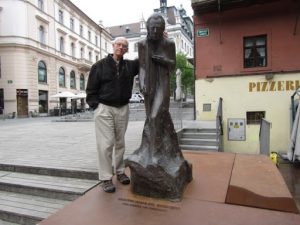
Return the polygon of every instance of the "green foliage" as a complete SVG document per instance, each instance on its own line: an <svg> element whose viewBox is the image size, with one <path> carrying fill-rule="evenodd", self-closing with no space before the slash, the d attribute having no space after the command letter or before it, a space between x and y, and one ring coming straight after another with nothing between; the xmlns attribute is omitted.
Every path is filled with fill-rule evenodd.
<svg viewBox="0 0 300 225"><path fill-rule="evenodd" d="M171 91L173 94L176 88L176 70L179 68L181 70L182 74L182 85L184 86L184 90L186 94L189 93L194 93L194 83L195 85L194 78L194 70L193 65L188 62L186 55L185 55L182 53L177 53L176 56L176 67L175 71L171 74L170 85Z"/></svg>

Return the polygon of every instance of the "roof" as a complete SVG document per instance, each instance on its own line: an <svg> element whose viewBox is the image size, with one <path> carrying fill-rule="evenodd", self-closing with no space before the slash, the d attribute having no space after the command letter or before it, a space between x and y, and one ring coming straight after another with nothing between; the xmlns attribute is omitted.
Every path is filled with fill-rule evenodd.
<svg viewBox="0 0 300 225"><path fill-rule="evenodd" d="M249 7L249 6L257 4L263 4L271 2L278 1L279 0L192 0L192 7L194 11L194 14L206 13L210 12L223 11L235 8Z"/></svg>
<svg viewBox="0 0 300 225"><path fill-rule="evenodd" d="M128 24L113 26L108 28L111 34L114 38L119 37L131 37L140 36L140 23L138 22L134 23Z"/></svg>

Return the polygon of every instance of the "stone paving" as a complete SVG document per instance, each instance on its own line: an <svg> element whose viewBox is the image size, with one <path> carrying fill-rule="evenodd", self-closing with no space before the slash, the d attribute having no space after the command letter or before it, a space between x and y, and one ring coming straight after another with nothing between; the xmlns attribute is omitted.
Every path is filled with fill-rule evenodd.
<svg viewBox="0 0 300 225"><path fill-rule="evenodd" d="M12 119L0 120L0 163L46 167L90 171L97 171L97 159L95 133L93 121L81 122L52 122L58 117L41 117L39 118ZM139 147L144 123L144 121L130 121L126 135L126 156Z"/></svg>

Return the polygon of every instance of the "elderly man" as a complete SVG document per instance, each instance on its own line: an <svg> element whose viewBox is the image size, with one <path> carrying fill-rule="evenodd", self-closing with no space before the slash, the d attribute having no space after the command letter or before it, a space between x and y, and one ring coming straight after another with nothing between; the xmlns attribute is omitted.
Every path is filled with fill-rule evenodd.
<svg viewBox="0 0 300 225"><path fill-rule="evenodd" d="M130 180L124 172L125 168L123 158L125 150L125 133L127 128L129 116L129 108L128 104L131 96L134 76L138 74L139 68L139 64L138 60L129 60L123 59L124 54L128 51L128 42L126 38L121 37L116 39L113 44L113 54L110 54L93 65L90 72L86 90L87 95L86 100L88 104L94 111L95 128L98 154L98 163L100 184L104 191L110 193L115 192L115 187L112 181L112 177L116 172L117 178L122 184L129 184ZM112 160L113 148L115 149L115 155L114 172L113 169Z"/></svg>

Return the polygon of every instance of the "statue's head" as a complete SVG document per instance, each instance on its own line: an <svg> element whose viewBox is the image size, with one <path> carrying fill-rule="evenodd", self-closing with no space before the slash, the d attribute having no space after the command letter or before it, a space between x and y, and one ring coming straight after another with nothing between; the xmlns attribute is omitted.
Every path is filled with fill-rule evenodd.
<svg viewBox="0 0 300 225"><path fill-rule="evenodd" d="M159 40L163 38L163 34L165 29L165 21L163 17L159 14L158 13L154 13L148 18L147 23L148 39L156 41L157 40Z"/></svg>

